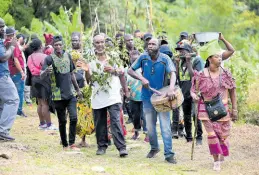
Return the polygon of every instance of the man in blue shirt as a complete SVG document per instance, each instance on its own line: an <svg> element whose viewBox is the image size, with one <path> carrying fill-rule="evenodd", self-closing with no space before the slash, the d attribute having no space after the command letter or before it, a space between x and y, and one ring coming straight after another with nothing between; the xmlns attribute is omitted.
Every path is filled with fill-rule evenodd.
<svg viewBox="0 0 259 175"><path fill-rule="evenodd" d="M151 149L146 158L152 158L160 151L158 141L156 129L157 116L159 117L160 123L161 132L164 144L164 150L165 160L170 163L176 163L176 160L174 156L175 153L172 150L172 135L170 127L170 112L157 112L152 105L150 100L153 93L149 89L149 87L156 89L160 89L167 85L167 76L169 73L171 77L170 82L170 86L169 90L166 95L171 99L175 96L174 87L176 79L175 68L170 58L166 55L159 52L159 40L152 38L148 43L147 51L143 54L136 60L128 71L128 74L134 78L140 80L143 86L142 91L143 110L146 118L148 132L150 141ZM137 74L136 70L142 67L142 75Z"/></svg>
<svg viewBox="0 0 259 175"><path fill-rule="evenodd" d="M16 113L18 109L19 101L17 90L11 78L10 79L10 74L8 66L8 59L12 56L14 47L9 44L9 45L5 47L4 44L3 37L4 39L4 28L5 24L4 20L0 17L0 140L9 141L11 141L16 140L8 134L13 124L16 117Z"/></svg>

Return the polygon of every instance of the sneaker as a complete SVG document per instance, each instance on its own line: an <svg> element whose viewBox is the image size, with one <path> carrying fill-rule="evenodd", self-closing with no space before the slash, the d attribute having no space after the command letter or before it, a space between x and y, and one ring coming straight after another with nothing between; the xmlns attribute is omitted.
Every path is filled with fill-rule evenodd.
<svg viewBox="0 0 259 175"><path fill-rule="evenodd" d="M220 161L215 161L217 162L214 162L213 170L216 171L220 171L221 170L220 165Z"/></svg>
<svg viewBox="0 0 259 175"><path fill-rule="evenodd" d="M41 130L45 130L47 128L47 124L41 124L43 125L39 125L38 129Z"/></svg>
<svg viewBox="0 0 259 175"><path fill-rule="evenodd" d="M169 163L176 164L177 162L175 157L174 156L170 156L170 157L164 159Z"/></svg>
<svg viewBox="0 0 259 175"><path fill-rule="evenodd" d="M22 110L21 112L17 112L17 116L18 115L22 117L25 117L26 119L27 115L25 115L25 114Z"/></svg>
<svg viewBox="0 0 259 175"><path fill-rule="evenodd" d="M80 151L80 147L79 149L75 144L73 144L69 146L69 149L72 151Z"/></svg>
<svg viewBox="0 0 259 175"><path fill-rule="evenodd" d="M96 151L96 155L104 155L106 153L106 149L104 148L98 148L97 153Z"/></svg>
<svg viewBox="0 0 259 175"><path fill-rule="evenodd" d="M202 140L200 139L196 139L196 146L198 146L202 145Z"/></svg>
<svg viewBox="0 0 259 175"><path fill-rule="evenodd" d="M135 133L132 137L131 139L134 140L136 140L140 138L139 132L135 132Z"/></svg>
<svg viewBox="0 0 259 175"><path fill-rule="evenodd" d="M48 127L46 127L46 130L53 131L58 131L59 129L53 124L52 124Z"/></svg>
<svg viewBox="0 0 259 175"><path fill-rule="evenodd" d="M156 156L155 155L161 150L157 149L159 150L151 150L146 157L148 158L152 158Z"/></svg>
<svg viewBox="0 0 259 175"><path fill-rule="evenodd" d="M150 142L149 137L146 133L146 135L144 141L148 143Z"/></svg>
<svg viewBox="0 0 259 175"><path fill-rule="evenodd" d="M0 133L0 140L5 141L13 141L16 139L8 134Z"/></svg>
<svg viewBox="0 0 259 175"><path fill-rule="evenodd" d="M127 150L124 148L122 148L122 150L121 148L119 152L120 156L121 157L126 157L128 154Z"/></svg>
<svg viewBox="0 0 259 175"><path fill-rule="evenodd" d="M177 132L173 132L172 135L173 140L174 139L178 139L179 137L179 136Z"/></svg>
<svg viewBox="0 0 259 175"><path fill-rule="evenodd" d="M126 125L127 124L133 123L133 120L131 118L127 118L129 119L126 121Z"/></svg>
<svg viewBox="0 0 259 175"><path fill-rule="evenodd" d="M183 136L184 138L184 132L182 131L178 131L178 136L182 138Z"/></svg>

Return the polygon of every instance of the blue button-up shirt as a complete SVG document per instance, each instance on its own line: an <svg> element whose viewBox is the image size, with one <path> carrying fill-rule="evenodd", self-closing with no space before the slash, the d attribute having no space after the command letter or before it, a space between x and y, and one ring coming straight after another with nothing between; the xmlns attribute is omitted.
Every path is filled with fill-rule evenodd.
<svg viewBox="0 0 259 175"><path fill-rule="evenodd" d="M147 79L149 82L150 87L151 87L158 90L167 85L167 75L173 71L176 71L172 61L167 55L160 53L159 54L158 58L156 61L152 61L151 57L146 52L140 56L133 64L131 67L134 71L140 68L142 68L142 73L143 77ZM148 89L143 87L142 90L142 100L150 100L151 95L152 97L153 92Z"/></svg>

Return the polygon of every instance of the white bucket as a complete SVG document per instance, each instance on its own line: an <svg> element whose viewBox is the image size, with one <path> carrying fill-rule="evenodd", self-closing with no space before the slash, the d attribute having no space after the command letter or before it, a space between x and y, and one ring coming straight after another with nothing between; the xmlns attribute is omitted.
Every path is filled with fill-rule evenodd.
<svg viewBox="0 0 259 175"><path fill-rule="evenodd" d="M202 32L198 33L195 33L195 38L197 42L202 43L200 42L204 43L208 42L212 40L220 38L219 37L219 32Z"/></svg>

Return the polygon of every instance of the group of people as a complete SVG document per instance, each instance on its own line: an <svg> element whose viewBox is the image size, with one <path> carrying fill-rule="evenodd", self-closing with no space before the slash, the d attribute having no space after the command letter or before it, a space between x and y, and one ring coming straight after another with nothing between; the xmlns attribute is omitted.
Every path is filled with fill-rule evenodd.
<svg viewBox="0 0 259 175"><path fill-rule="evenodd" d="M122 33L118 33L114 41L103 33L93 36L93 48L89 48L87 56L92 59L85 59L84 49L82 49L80 32L74 32L71 37L72 50L64 50L64 42L62 36L44 35L46 42L45 48L38 37L31 38L29 48L31 52L28 56L27 63L21 62L20 56L22 52L21 48L16 48L12 38L4 35L4 21L0 18L0 30L1 34L0 47L0 96L1 102L0 133L0 139L15 140L8 134L17 114L23 113L22 108L23 97L20 93L24 85L26 65L31 76L31 95L37 99L37 110L40 121L39 129L57 130L51 121L50 112L56 112L58 119L60 137L64 150L81 150L75 143L78 120L78 110L77 106L78 100L84 98L81 89L88 84L91 88L91 105L94 122L97 145L96 155L104 155L109 144L108 122L113 142L119 152L120 158L128 155L126 147L123 117L123 107L130 117L127 123L133 123L134 131L133 140L139 139L141 128L145 134L145 141L150 143L151 148L146 157L153 158L160 151L156 125L158 117L164 146L164 155L166 161L173 164L177 163L173 149L172 138L185 137L187 142L193 142L192 125L192 119L197 120L197 130L196 145L202 144L202 124L207 132L210 152L214 159L214 170L220 170L220 165L224 157L229 155L229 148L228 137L230 133L230 120L237 120L236 88L234 79L229 71L223 68L223 61L229 58L234 53L234 49L220 32L218 40L206 43L202 46L205 54L200 55L197 49L193 47L187 32L182 32L179 40L175 49L179 54L174 56L166 37L154 38L151 33L142 34L139 30L135 31L134 35ZM151 102L152 89L158 90L169 85L168 91L164 95L170 100L175 100L175 85L180 87L184 97L184 101L181 107L168 112L157 112ZM215 121L212 121L207 111L206 104L218 95L227 111L226 115ZM109 53L109 48L115 48L117 44L120 50L126 49L126 55L121 53L117 56ZM142 53L134 44L134 38L139 38L143 43ZM216 46L220 40L226 45L226 51ZM66 131L67 115L69 116L69 132L68 141ZM73 51L79 52L79 57L74 59ZM231 100L231 108L228 107L228 96ZM85 135L82 139L81 146L85 144ZM183 122L179 119L183 110ZM16 35L16 45L20 37ZM106 119L109 115L109 123ZM171 124L171 113L173 122Z"/></svg>

